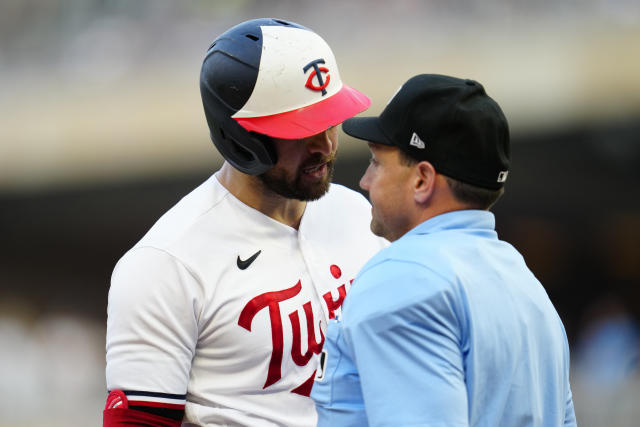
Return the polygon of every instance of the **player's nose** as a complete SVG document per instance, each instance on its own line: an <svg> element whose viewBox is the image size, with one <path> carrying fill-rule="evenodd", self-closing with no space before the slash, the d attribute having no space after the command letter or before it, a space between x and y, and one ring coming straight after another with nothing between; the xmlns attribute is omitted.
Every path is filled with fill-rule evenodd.
<svg viewBox="0 0 640 427"><path fill-rule="evenodd" d="M334 148L334 143L330 137L329 130L326 130L322 132L307 138L307 147L310 153L319 153L325 156L329 156L332 152Z"/></svg>

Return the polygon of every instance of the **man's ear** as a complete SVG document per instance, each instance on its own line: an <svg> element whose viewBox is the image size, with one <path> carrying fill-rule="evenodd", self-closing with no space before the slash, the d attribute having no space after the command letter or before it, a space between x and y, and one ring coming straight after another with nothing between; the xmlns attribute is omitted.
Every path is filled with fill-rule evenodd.
<svg viewBox="0 0 640 427"><path fill-rule="evenodd" d="M414 184L413 188L414 196L414 200L419 204L423 204L429 201L433 194L435 188L436 172L432 164L426 161L422 161L414 166Z"/></svg>

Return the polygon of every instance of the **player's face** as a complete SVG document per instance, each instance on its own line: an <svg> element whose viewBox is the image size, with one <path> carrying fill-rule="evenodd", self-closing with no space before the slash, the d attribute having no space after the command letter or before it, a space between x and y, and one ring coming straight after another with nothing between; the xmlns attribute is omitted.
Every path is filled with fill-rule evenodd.
<svg viewBox="0 0 640 427"><path fill-rule="evenodd" d="M274 167L259 177L270 190L286 198L308 201L319 199L327 192L331 182L338 144L337 128L333 127L323 132L308 138L297 140L274 139L274 143L278 157L278 161Z"/></svg>
<svg viewBox="0 0 640 427"><path fill-rule="evenodd" d="M372 212L371 229L373 233L392 241L396 240L412 228L408 212L410 208L412 191L411 191L413 168L401 162L400 151L396 148L370 143L371 158L369 166L360 181L360 187L368 192L370 201L372 205Z"/></svg>

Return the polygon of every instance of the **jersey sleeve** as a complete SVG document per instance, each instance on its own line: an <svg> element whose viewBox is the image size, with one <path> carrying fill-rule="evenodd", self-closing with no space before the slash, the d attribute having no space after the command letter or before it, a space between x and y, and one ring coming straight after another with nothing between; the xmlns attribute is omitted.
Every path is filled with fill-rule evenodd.
<svg viewBox="0 0 640 427"><path fill-rule="evenodd" d="M117 264L113 274L109 293L106 347L106 381L108 390L119 389L153 394L185 395L187 388L190 368L198 337L198 320L200 311L201 289L193 273L172 255L159 249L144 247L131 250Z"/></svg>
<svg viewBox="0 0 640 427"><path fill-rule="evenodd" d="M344 339L359 373L363 398L368 421L370 426L409 425L467 426L468 422L468 409L462 350L461 322L464 316L458 307L459 297L453 287L436 274L418 265L399 268L388 260L364 271L354 284L350 300L344 309Z"/></svg>

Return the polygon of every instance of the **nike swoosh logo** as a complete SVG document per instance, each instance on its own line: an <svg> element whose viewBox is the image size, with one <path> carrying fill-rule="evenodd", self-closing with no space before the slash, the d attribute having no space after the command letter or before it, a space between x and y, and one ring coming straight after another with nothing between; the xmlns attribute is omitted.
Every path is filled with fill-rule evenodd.
<svg viewBox="0 0 640 427"><path fill-rule="evenodd" d="M237 265L239 269L244 270L248 268L255 260L260 254L262 250L259 250L249 258L245 260L242 260L238 255L237 260Z"/></svg>

